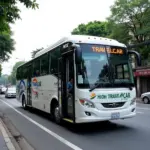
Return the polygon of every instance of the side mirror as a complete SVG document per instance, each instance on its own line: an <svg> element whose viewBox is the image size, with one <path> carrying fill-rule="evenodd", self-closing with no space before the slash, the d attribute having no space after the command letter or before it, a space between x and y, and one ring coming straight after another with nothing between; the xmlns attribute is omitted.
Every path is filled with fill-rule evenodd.
<svg viewBox="0 0 150 150"><path fill-rule="evenodd" d="M80 64L82 61L82 51L79 45L75 45L75 60L76 64Z"/></svg>
<svg viewBox="0 0 150 150"><path fill-rule="evenodd" d="M141 66L141 56L138 52L133 50L129 50L128 53L129 55L133 55L132 54L136 56L137 64L139 66Z"/></svg>

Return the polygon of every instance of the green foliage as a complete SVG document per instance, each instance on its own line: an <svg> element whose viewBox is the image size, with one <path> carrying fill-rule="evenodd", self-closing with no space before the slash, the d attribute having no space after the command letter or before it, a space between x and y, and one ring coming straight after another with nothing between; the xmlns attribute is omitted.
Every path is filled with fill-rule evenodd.
<svg viewBox="0 0 150 150"><path fill-rule="evenodd" d="M111 34L107 37L118 40L120 42L128 45L129 41L133 40L132 39L132 37L133 36L129 35L129 31L130 30L126 29L126 24L117 24L110 22L108 24L108 28L111 29Z"/></svg>
<svg viewBox="0 0 150 150"><path fill-rule="evenodd" d="M8 79L8 75L2 75L0 78L0 86L1 84L4 85L9 83Z"/></svg>
<svg viewBox="0 0 150 150"><path fill-rule="evenodd" d="M15 22L15 20L20 19L20 10L16 4L19 2L25 5L26 8L30 8L34 9L38 8L38 3L37 5L36 0L0 0L0 63L4 61L7 61L10 57L10 55L14 49L14 40L11 38L12 34L9 24Z"/></svg>
<svg viewBox="0 0 150 150"><path fill-rule="evenodd" d="M10 76L9 75L9 80L11 83L11 84L15 85L16 83L16 74L17 68L21 65L25 63L25 61L20 61L18 62L14 65Z"/></svg>
<svg viewBox="0 0 150 150"><path fill-rule="evenodd" d="M2 67L0 63L0 78L2 73Z"/></svg>
<svg viewBox="0 0 150 150"><path fill-rule="evenodd" d="M4 35L0 35L0 60L1 62L6 61L10 58L10 55L14 49L14 40L9 36L11 35L6 35L2 34Z"/></svg>
<svg viewBox="0 0 150 150"><path fill-rule="evenodd" d="M30 8L34 9L38 8L38 3L37 5L36 0L0 0L0 20L1 20L0 22L3 22L14 23L16 19L20 19L20 9L16 6L17 2L19 2L25 5L27 7L25 8Z"/></svg>
<svg viewBox="0 0 150 150"><path fill-rule="evenodd" d="M38 52L44 49L43 47L32 51L31 54L32 56L30 57L34 58L37 52Z"/></svg>
<svg viewBox="0 0 150 150"><path fill-rule="evenodd" d="M111 8L112 15L108 18L109 22L112 26L112 32L110 36L118 40L127 44L131 44L129 43L135 44L143 42L150 39L150 1L148 0L116 0L114 5ZM147 47L145 46L140 46L138 48L144 58L147 58L149 52Z"/></svg>
<svg viewBox="0 0 150 150"><path fill-rule="evenodd" d="M108 23L107 22L93 21L95 22L90 22L86 24L81 24L76 28L72 31L72 34L81 35L90 35L94 36L107 37L110 33L110 32L107 27Z"/></svg>

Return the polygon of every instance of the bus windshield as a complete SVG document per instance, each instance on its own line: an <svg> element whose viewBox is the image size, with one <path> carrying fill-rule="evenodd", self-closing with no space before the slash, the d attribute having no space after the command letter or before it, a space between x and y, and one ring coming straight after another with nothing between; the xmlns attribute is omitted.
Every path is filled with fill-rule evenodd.
<svg viewBox="0 0 150 150"><path fill-rule="evenodd" d="M134 81L131 66L129 62L129 58L128 56L125 48L113 46L109 46L88 44L80 44L82 51L82 62L81 64L77 64L77 86L80 88L90 88L95 85L98 84L98 88L103 87L127 87L132 86L134 85Z"/></svg>

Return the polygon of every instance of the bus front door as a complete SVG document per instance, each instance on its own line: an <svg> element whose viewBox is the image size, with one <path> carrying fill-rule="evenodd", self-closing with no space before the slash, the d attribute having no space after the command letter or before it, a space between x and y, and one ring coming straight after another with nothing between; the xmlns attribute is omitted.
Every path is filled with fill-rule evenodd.
<svg viewBox="0 0 150 150"><path fill-rule="evenodd" d="M31 89L32 81L31 83L32 77L32 65L29 65L27 68L27 105L32 106L32 93Z"/></svg>
<svg viewBox="0 0 150 150"><path fill-rule="evenodd" d="M59 96L58 96L61 102L59 102L59 104L62 115L63 120L73 123L74 123L75 119L75 106L74 85L74 72L73 53L70 53L63 55L61 59L59 59L59 68L58 66L59 74L59 78L61 85L61 89L60 87L61 95L59 91L58 94L59 92ZM70 86L69 90L67 87L69 87L66 85L70 85Z"/></svg>

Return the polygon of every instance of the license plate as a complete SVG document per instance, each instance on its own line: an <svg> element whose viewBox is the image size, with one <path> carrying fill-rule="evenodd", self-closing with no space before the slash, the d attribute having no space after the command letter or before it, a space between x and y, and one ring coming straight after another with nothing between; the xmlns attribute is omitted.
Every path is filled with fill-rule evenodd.
<svg viewBox="0 0 150 150"><path fill-rule="evenodd" d="M120 113L116 112L118 113L112 113L111 115L111 119L119 119L120 117Z"/></svg>

